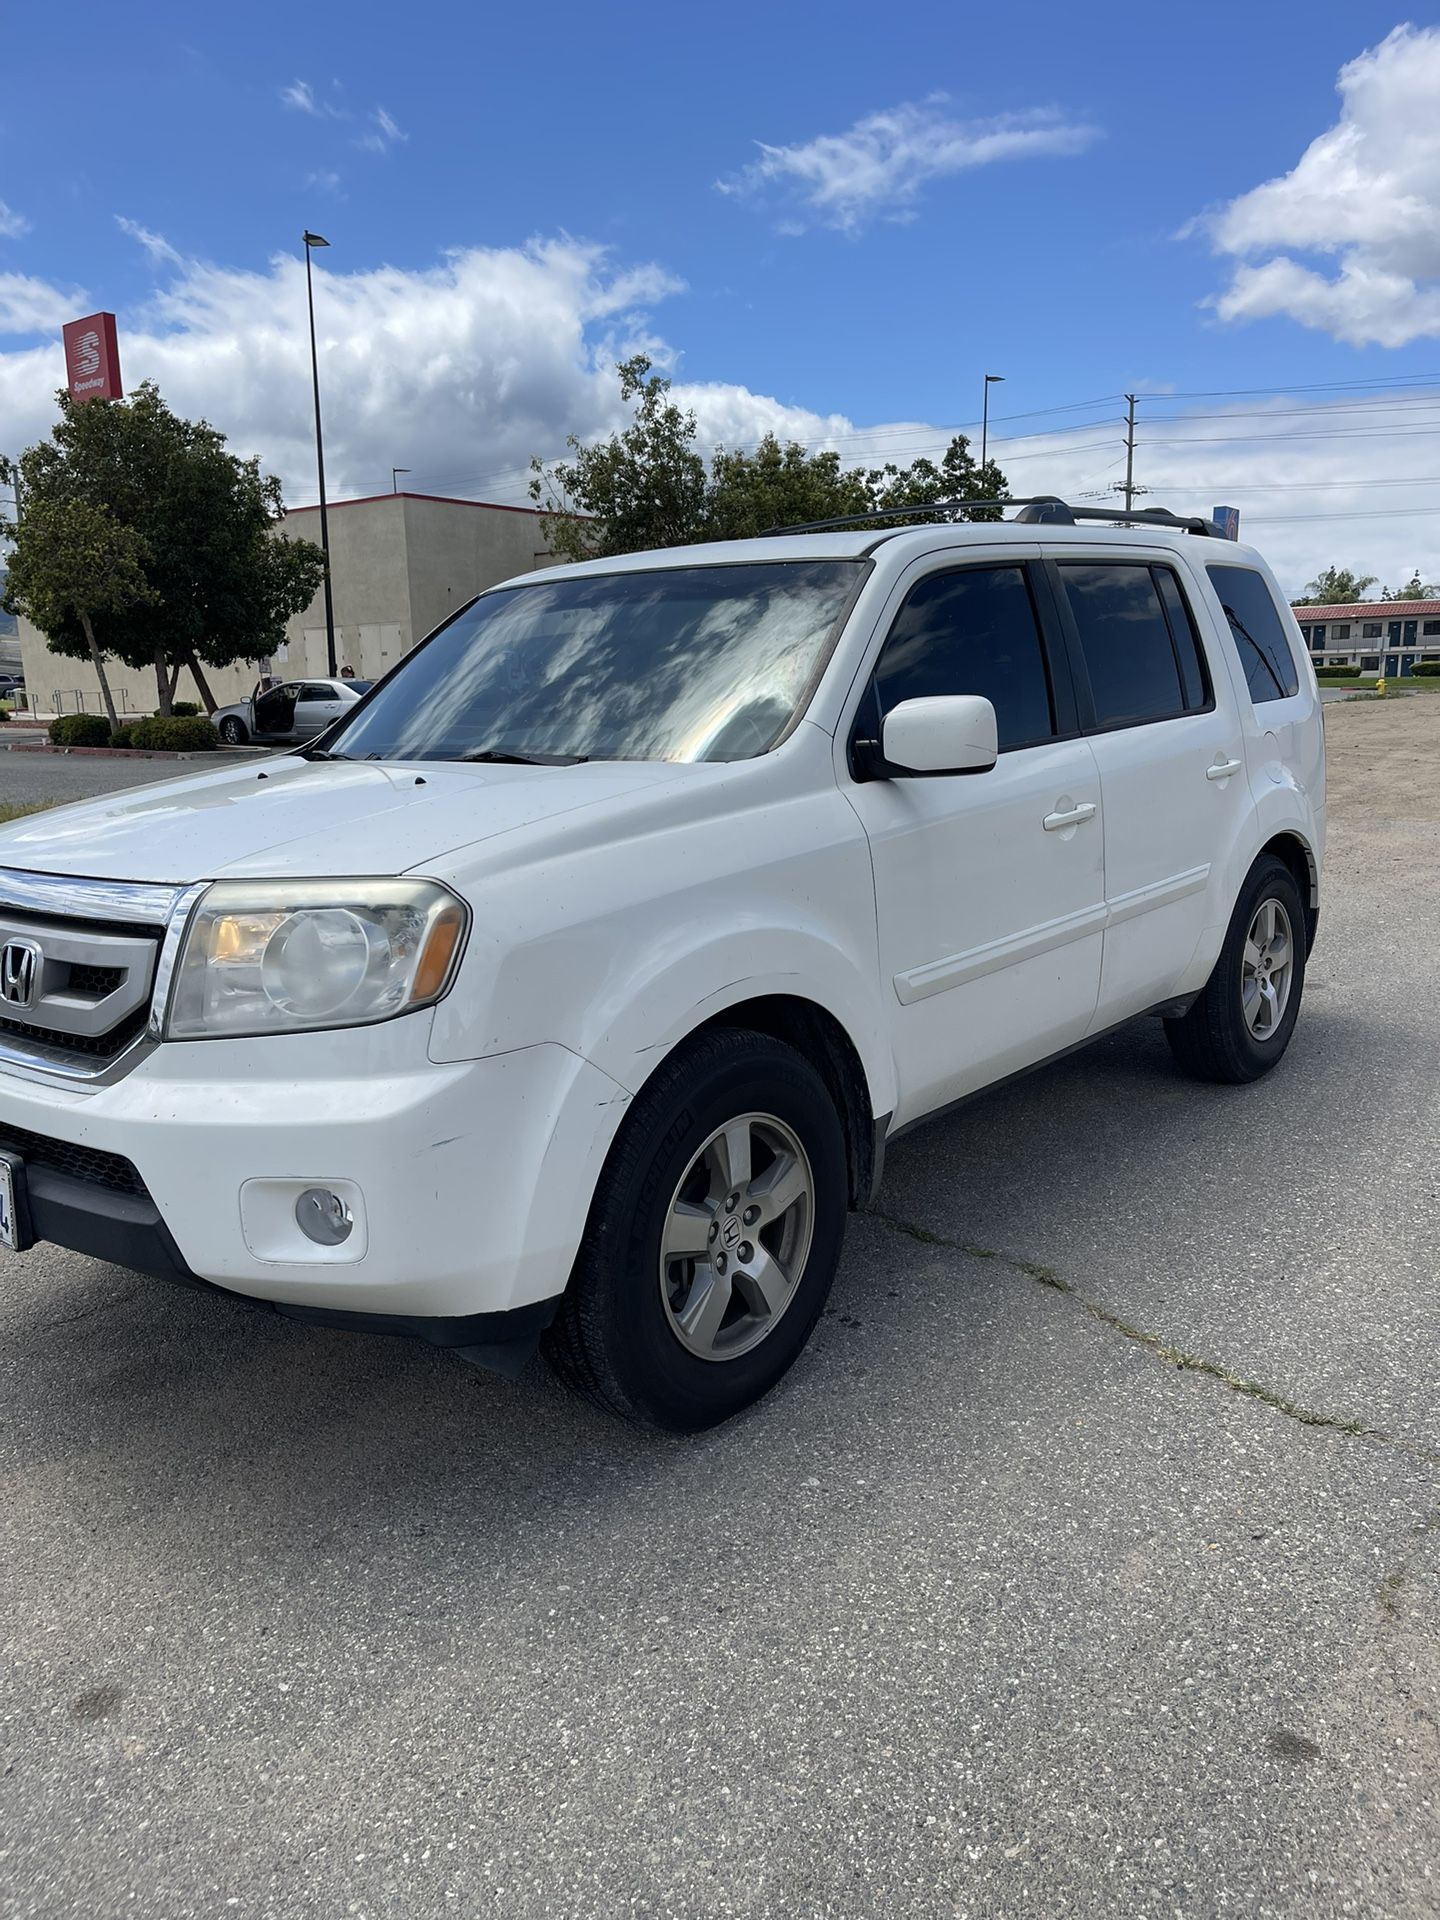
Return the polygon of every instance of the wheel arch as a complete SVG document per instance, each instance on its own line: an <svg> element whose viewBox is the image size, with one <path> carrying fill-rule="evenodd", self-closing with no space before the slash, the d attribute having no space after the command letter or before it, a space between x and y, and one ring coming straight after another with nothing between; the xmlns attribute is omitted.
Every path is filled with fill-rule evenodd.
<svg viewBox="0 0 1440 1920"><path fill-rule="evenodd" d="M1306 950L1313 948L1318 921L1319 901L1319 865L1313 849L1298 831L1286 830L1273 835L1260 850L1258 858L1270 855L1279 858L1290 870L1296 882L1305 911Z"/></svg>
<svg viewBox="0 0 1440 1920"><path fill-rule="evenodd" d="M682 1045L701 1033L731 1027L762 1033L794 1048L819 1072L839 1113L846 1139L851 1208L856 1210L871 1204L883 1169L884 1138L890 1114L875 1114L868 1077L858 1049L840 1019L817 1002L793 993L768 993L735 1002L703 1020L677 1043Z"/></svg>

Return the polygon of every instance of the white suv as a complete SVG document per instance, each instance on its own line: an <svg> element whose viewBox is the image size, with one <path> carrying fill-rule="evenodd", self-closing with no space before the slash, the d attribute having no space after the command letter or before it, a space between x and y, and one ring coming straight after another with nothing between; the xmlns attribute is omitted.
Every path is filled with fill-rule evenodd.
<svg viewBox="0 0 1440 1920"><path fill-rule="evenodd" d="M556 567L485 592L413 652L313 748L68 807L0 829L0 1237L16 1248L47 1239L156 1274L210 1284L307 1320L412 1334L513 1372L541 1341L567 1378L621 1414L682 1430L722 1420L773 1386L804 1346L833 1282L847 1213L874 1192L887 1140L947 1106L1144 1013L1162 1017L1179 1065L1202 1078L1244 1082L1277 1063L1293 1031L1317 915L1324 835L1323 742L1316 684L1293 620L1262 560L1206 523L1150 513L1125 529L1046 502L1005 523L865 525Z"/></svg>

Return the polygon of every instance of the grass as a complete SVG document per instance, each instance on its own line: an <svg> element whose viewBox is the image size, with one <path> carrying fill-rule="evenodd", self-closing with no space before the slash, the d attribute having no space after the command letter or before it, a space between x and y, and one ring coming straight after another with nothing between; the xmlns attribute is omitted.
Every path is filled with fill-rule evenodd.
<svg viewBox="0 0 1440 1920"><path fill-rule="evenodd" d="M0 824L4 824L29 815L43 811L54 804L51 800L25 803L14 803L0 802Z"/></svg>

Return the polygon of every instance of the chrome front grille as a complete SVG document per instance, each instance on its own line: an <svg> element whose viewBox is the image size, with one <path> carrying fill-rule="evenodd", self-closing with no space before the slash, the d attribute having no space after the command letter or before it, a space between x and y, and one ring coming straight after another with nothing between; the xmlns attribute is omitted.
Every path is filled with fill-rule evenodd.
<svg viewBox="0 0 1440 1920"><path fill-rule="evenodd" d="M74 1080L107 1080L128 1069L145 1045L160 1037L165 992L190 906L203 888L174 888L46 875L0 868L0 1068Z"/></svg>

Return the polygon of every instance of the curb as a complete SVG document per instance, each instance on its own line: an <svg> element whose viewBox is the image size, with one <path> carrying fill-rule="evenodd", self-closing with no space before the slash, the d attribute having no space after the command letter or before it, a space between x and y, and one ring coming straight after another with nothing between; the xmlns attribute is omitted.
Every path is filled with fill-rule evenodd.
<svg viewBox="0 0 1440 1920"><path fill-rule="evenodd" d="M103 747L93 748L59 746L44 742L0 741L0 750L12 752L103 758L160 760L188 762L194 760L213 761L234 752L251 750L220 747L200 750L185 751Z"/></svg>

